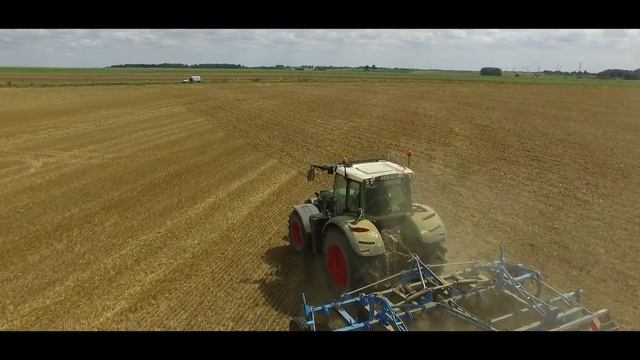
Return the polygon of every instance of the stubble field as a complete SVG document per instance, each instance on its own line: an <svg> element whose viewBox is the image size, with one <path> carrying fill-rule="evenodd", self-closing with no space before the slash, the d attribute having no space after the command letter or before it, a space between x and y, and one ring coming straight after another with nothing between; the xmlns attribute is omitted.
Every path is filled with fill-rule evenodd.
<svg viewBox="0 0 640 360"><path fill-rule="evenodd" d="M496 258L501 244L510 258L540 270L550 282L568 291L578 286L587 290L587 306L610 309L622 329L639 329L640 203L640 92L639 87L503 84L486 82L396 81L338 82L266 82L175 85L0 88L0 329L143 329L286 330L289 317L298 313L301 291L320 302L323 276L319 260L297 258L285 243L289 210L330 182L321 176L307 184L304 173L309 162L337 161L342 153L354 158L387 153L402 161L401 148L413 148L414 198L437 209L448 229L449 261Z"/></svg>

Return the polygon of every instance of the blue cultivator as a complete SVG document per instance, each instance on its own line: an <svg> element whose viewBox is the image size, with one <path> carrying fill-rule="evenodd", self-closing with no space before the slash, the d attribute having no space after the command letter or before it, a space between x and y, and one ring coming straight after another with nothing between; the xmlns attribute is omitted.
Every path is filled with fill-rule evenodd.
<svg viewBox="0 0 640 360"><path fill-rule="evenodd" d="M408 269L376 282L342 295L338 301L323 306L311 306L303 293L303 316L293 318L290 323L290 330L333 330L340 331L363 330L401 331L418 330L490 330L537 331L618 330L606 309L595 312L590 311L580 304L581 289L563 294L543 281L541 274L522 265L506 261L502 249L500 259L484 264L473 262L449 264L445 266L471 265L465 269L448 275L439 276L414 253L408 263Z"/></svg>

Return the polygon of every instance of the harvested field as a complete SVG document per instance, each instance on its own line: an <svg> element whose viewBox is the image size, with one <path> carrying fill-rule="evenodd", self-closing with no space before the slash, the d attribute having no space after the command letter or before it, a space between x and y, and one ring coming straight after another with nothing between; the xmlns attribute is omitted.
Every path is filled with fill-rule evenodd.
<svg viewBox="0 0 640 360"><path fill-rule="evenodd" d="M307 163L336 161L342 153L354 158L386 153L403 162L399 149L412 147L416 199L438 210L449 230L449 261L495 258L502 244L510 258L540 270L551 283L567 290L584 287L588 306L609 309L623 329L639 329L640 245L636 239L640 229L640 93L639 87L502 84L486 82L361 82L219 83L194 86L171 85L26 88L0 88L0 329L152 329L285 330L290 316L297 314L302 290L315 302L326 300L320 261L298 259L285 243L289 210L330 182L320 174L312 185L304 179Z"/></svg>

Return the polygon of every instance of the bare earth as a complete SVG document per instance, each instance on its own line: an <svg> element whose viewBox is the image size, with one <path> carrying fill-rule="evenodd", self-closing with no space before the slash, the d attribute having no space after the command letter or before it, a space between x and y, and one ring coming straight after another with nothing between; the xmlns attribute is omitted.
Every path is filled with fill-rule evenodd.
<svg viewBox="0 0 640 360"><path fill-rule="evenodd" d="M640 329L640 242L640 89L636 87L510 85L475 82L358 82L349 83L224 83L193 86L169 85L42 88L0 88L0 329L160 329L285 330L290 316L298 314L301 292L307 292L314 303L325 300L322 291L324 275L319 260L297 258L285 243L289 210L330 182L320 175L314 184L304 181L307 163L337 161L342 153L354 158L387 153L404 162L399 150L407 146L415 151L411 165L418 175L414 184L416 200L435 207L449 229L449 261L495 259L502 244L510 258L540 270L550 282L565 290L586 289L587 306L610 309L622 329Z"/></svg>

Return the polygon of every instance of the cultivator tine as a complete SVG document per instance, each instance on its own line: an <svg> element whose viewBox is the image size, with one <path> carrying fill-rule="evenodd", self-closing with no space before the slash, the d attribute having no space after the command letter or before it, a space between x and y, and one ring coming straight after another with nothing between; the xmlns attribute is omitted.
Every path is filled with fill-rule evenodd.
<svg viewBox="0 0 640 360"><path fill-rule="evenodd" d="M588 325L588 330L592 331L596 331L600 330L601 324L599 318L604 315L608 313L608 310L604 309L593 314L589 314L581 317L572 321L561 325L557 327L549 330L552 331L574 331L582 329L586 325Z"/></svg>
<svg viewBox="0 0 640 360"><path fill-rule="evenodd" d="M527 306L515 312L509 313L489 320L490 323L495 324L515 317L524 315L532 310L530 307ZM561 297L559 296L555 298L549 300L549 304L554 304L565 299L565 298L575 296L575 293L569 293L567 294L562 294L565 296Z"/></svg>
<svg viewBox="0 0 640 360"><path fill-rule="evenodd" d="M459 318L472 324L481 329L492 331L498 331L498 329L492 326L492 324L486 322L475 315L465 310L458 305L452 300L448 302L443 302L437 303L447 311L451 313Z"/></svg>

